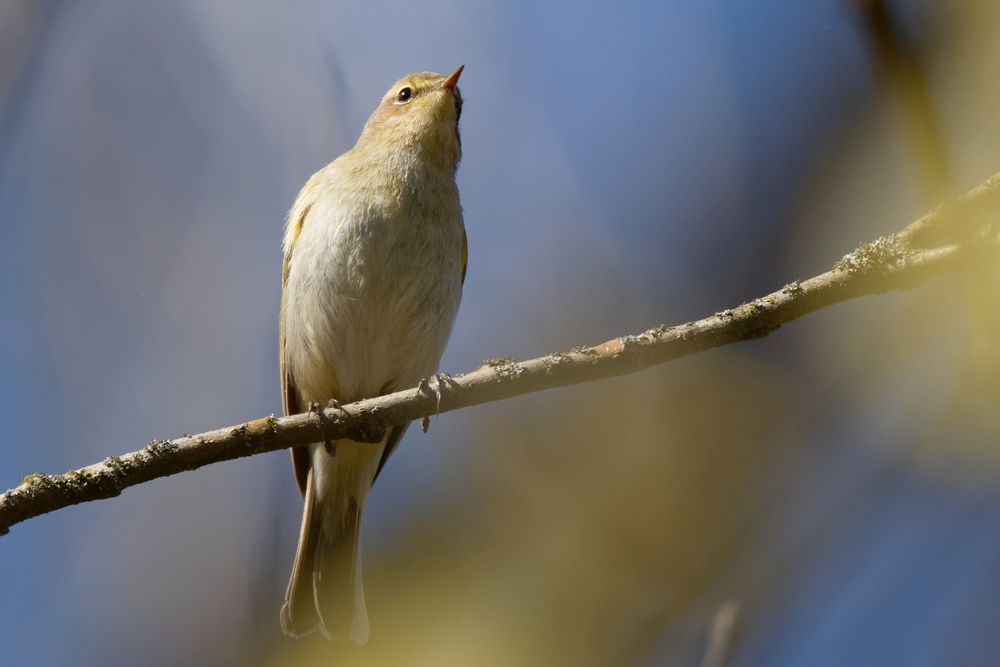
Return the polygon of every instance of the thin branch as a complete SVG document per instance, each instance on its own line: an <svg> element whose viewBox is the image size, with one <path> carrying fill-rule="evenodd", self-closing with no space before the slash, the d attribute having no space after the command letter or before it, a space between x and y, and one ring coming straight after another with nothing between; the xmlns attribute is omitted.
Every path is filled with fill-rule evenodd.
<svg viewBox="0 0 1000 667"><path fill-rule="evenodd" d="M725 667L729 657L733 654L740 611L740 603L734 600L729 600L721 605L714 616L710 627L706 651L700 667Z"/></svg>
<svg viewBox="0 0 1000 667"><path fill-rule="evenodd" d="M782 325L817 310L852 298L910 288L983 254L995 261L1000 247L994 231L982 234L975 242L918 250L913 237L927 238L924 232L933 228L941 213L932 211L897 236L883 237L860 247L830 270L804 281L796 281L775 292L702 319L671 327L662 325L637 335L626 335L592 347L582 347L521 362L507 358L489 359L483 367L445 382L439 394L418 387L337 407L280 418L272 416L192 436L152 441L143 449L60 475L33 473L25 477L20 485L0 495L0 536L21 521L78 503L117 496L128 487L209 464L325 440L348 438L366 442L378 441L386 428L436 414L530 393L637 372L657 364L737 342L763 337ZM1000 173L960 199L950 213L974 214L1000 200Z"/></svg>

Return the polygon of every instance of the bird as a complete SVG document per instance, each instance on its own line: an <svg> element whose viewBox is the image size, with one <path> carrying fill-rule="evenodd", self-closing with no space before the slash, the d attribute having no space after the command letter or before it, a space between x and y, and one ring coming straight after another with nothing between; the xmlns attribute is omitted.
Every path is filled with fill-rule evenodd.
<svg viewBox="0 0 1000 667"><path fill-rule="evenodd" d="M430 72L410 73L392 84L368 119L353 147L309 178L291 208L285 224L279 335L279 362L283 412L292 415L323 404L347 403L411 387L435 374L459 308L468 260L468 243L455 176L462 154L459 127L463 101L457 83L464 65L447 75ZM392 426L375 445L343 439L291 448L294 475L304 503L298 546L280 617L284 633L298 638L318 629L327 639L365 644L369 638L369 623L363 587L360 542L362 515L369 491L408 426Z"/></svg>

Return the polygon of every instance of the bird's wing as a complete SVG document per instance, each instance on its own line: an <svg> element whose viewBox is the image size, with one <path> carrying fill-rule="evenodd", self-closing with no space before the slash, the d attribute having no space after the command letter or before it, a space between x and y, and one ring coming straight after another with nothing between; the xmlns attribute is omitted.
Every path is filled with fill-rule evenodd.
<svg viewBox="0 0 1000 667"><path fill-rule="evenodd" d="M463 225L463 239L461 251L461 279L463 286L466 275L468 259L468 243L467 234Z"/></svg>
<svg viewBox="0 0 1000 667"><path fill-rule="evenodd" d="M302 412L303 407L300 402L293 374L287 363L285 348L285 289L291 267L295 246L303 228L312 203L311 193L315 190L318 173L307 182L288 215L283 246L282 293L279 321L279 368L281 387L282 405L285 416ZM309 451L307 447L301 446L290 448L296 481L301 494L305 496L310 463Z"/></svg>
<svg viewBox="0 0 1000 667"><path fill-rule="evenodd" d="M372 481L373 486L383 468L409 426L409 422L399 426L395 426L391 428L380 460L375 474Z"/></svg>

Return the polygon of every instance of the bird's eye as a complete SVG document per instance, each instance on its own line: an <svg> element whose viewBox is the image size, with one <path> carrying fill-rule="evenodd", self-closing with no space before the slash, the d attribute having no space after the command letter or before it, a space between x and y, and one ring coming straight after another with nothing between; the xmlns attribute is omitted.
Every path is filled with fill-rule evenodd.
<svg viewBox="0 0 1000 667"><path fill-rule="evenodd" d="M412 88L407 86L399 90L395 98L395 103L399 104L403 104L408 102L412 99L413 93Z"/></svg>

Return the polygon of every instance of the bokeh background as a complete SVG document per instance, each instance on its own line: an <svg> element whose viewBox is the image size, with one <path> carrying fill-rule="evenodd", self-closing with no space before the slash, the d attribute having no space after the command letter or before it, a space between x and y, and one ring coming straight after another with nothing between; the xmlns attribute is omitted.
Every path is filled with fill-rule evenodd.
<svg viewBox="0 0 1000 667"><path fill-rule="evenodd" d="M442 369L463 372L498 354L530 357L708 314L823 270L860 242L901 228L934 203L903 103L879 62L856 1L704 2L235 2L231 0L3 0L0 9L0 487L14 486L29 471L59 472L142 446L148 439L202 431L279 411L276 332L283 216L306 177L349 147L386 86L409 70L449 71L462 62L464 161L458 176L470 239L470 265L462 307ZM0 540L0 665L128 665L698 665L715 611L728 599L740 604L731 665L994 665L1000 663L1000 360L997 274L940 278L912 293L886 295L829 308L758 341L704 354L636 375L467 409L435 419L427 436L412 428L373 491L364 529L366 582L373 632L368 648L283 639L277 617L298 531L300 503L285 452L217 465L130 489L119 498L67 509L19 525ZM888 3L896 28L918 57L953 185L963 191L1000 169L1000 7L989 1Z"/></svg>

